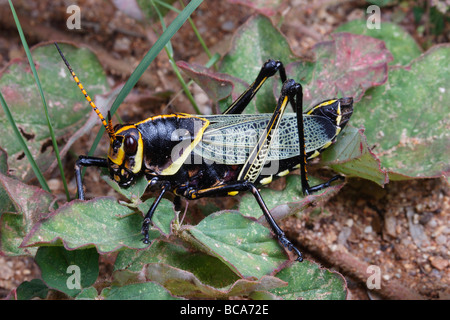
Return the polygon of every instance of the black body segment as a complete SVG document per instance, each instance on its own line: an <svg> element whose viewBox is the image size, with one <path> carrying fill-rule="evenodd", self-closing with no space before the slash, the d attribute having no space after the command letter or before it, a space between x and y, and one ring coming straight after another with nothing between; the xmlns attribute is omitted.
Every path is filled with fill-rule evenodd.
<svg viewBox="0 0 450 320"><path fill-rule="evenodd" d="M182 114L158 116L140 122L135 125L143 137L144 150L144 172L148 175L175 175L189 156L196 144L198 144L206 127L209 125L209 121L192 115Z"/></svg>
<svg viewBox="0 0 450 320"><path fill-rule="evenodd" d="M332 144L352 114L352 98L346 98L327 100L303 113L302 107L302 86L293 80L287 78L283 63L270 59L262 67L254 82L248 88L222 115L198 116L183 114L174 114L151 117L135 124L118 125L113 128L109 117L107 123L87 94L58 47L58 50L77 84L107 129L110 137L110 146L107 159L81 156L76 163L75 172L79 198L84 199L80 170L82 166L108 167L112 178L122 187L129 187L139 176L144 175L151 186L157 185L161 189L143 220L142 231L144 243L149 243L149 230L152 218L163 196L168 192L173 193L178 204L181 197L191 200L205 197L228 196L247 191L253 194L271 229L282 246L295 253L299 262L303 260L302 254L285 235L272 216L257 187L265 185L295 169L300 168L302 189L306 195L328 186L342 176L335 176L326 183L310 187L307 176L306 163ZM283 84L280 96L273 114L241 115L260 88L268 78L274 76L278 71ZM295 113L285 114L286 109L289 104L293 107Z"/></svg>

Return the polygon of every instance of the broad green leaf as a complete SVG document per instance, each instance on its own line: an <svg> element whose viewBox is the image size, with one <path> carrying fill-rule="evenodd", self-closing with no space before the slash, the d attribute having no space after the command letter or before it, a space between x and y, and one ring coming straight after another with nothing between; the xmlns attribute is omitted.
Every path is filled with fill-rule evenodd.
<svg viewBox="0 0 450 320"><path fill-rule="evenodd" d="M103 299L110 300L178 300L179 298L174 297L165 289L159 285L155 283L151 282L146 282L144 283L139 283L126 285L121 287L115 286L109 287L104 289L100 295Z"/></svg>
<svg viewBox="0 0 450 320"><path fill-rule="evenodd" d="M181 246L167 242L155 240L151 247L147 250L138 251L127 249L120 251L115 262L115 270L125 269L134 272L140 272L145 265L152 263L164 263L188 272L192 273L198 280L206 285L219 288L229 285L238 279L238 278L228 267L215 257L199 252L192 252ZM151 280L159 282L157 278Z"/></svg>
<svg viewBox="0 0 450 320"><path fill-rule="evenodd" d="M115 199L107 197L101 197L88 201L75 200L63 206L49 215L46 219L39 222L25 239L22 246L40 246L46 244L62 244L68 249L74 249L89 246L95 246L100 253L115 251L123 247L135 248L137 249L147 247L141 242L142 236L141 232L142 222L142 216L135 214L130 214L134 211L126 206L120 205ZM150 228L150 240L159 236L159 232Z"/></svg>
<svg viewBox="0 0 450 320"><path fill-rule="evenodd" d="M172 222L175 219L174 204L170 201L166 199L162 199L157 208L157 209L152 218L152 225L155 227L163 234L167 237L170 235ZM138 208L144 216L145 216L153 203L155 199L153 198L147 200L143 203L138 206Z"/></svg>
<svg viewBox="0 0 450 320"><path fill-rule="evenodd" d="M223 298L231 296L247 296L256 290L266 290L287 284L282 281L270 276L263 276L260 280L241 279L228 268L223 262L216 258L200 252L192 252L181 246L157 240L148 250L137 251L128 249L119 252L116 260L114 278L116 282L125 283L138 281L142 274L141 270L145 267L146 281L153 281L162 285L174 295L196 298Z"/></svg>
<svg viewBox="0 0 450 320"><path fill-rule="evenodd" d="M249 278L243 279L239 279L232 284L222 288L215 288L201 282L193 273L160 263L147 265L146 272L146 278L159 282L174 294L197 298L223 298L235 296L249 296L253 291L267 290L287 285L285 282L275 277L265 275L258 279Z"/></svg>
<svg viewBox="0 0 450 320"><path fill-rule="evenodd" d="M78 300L93 300L98 298L98 293L96 288L91 286L92 287L83 288L79 294L77 294L75 298Z"/></svg>
<svg viewBox="0 0 450 320"><path fill-rule="evenodd" d="M181 235L184 239L210 254L217 257L231 268L235 273L241 277L252 277L259 278L270 273L286 261L286 256L278 242L272 236L269 230L258 223L244 217L238 213L234 212L220 212L210 215L204 219L196 226L187 227L185 232Z"/></svg>
<svg viewBox="0 0 450 320"><path fill-rule="evenodd" d="M55 197L47 192L37 187L28 185L16 179L0 174L0 184L6 192L14 207L14 211L6 212L0 217L0 236L1 243L0 248L0 252L9 255L35 255L36 248L21 248L20 246L25 236L40 219L44 218L45 213L49 212L53 205Z"/></svg>
<svg viewBox="0 0 450 320"><path fill-rule="evenodd" d="M387 183L389 179L386 169L381 167L380 161L370 149L370 147L367 142L362 129L357 129L348 125L339 137L339 143L328 149L323 153L322 162L337 171L349 176L358 177L373 181L382 186Z"/></svg>
<svg viewBox="0 0 450 320"><path fill-rule="evenodd" d="M47 123L42 111L41 100L27 61L19 60L5 68L0 76L0 89L10 109L17 126L25 138L31 153L42 171L46 170L54 160L54 156L50 141ZM53 44L35 48L32 52L33 57L49 109L49 114L57 140L65 135L70 135L83 126L93 111L84 98L65 66ZM109 90L104 71L93 53L84 48L78 49L71 46L62 44L61 48L77 74L92 97ZM28 160L23 156L22 151L8 123L2 110L0 110L0 144L9 154L9 167L14 170L25 181L33 176Z"/></svg>
<svg viewBox="0 0 450 320"><path fill-rule="evenodd" d="M94 248L70 251L66 250L62 247L40 247L36 254L35 261L40 267L42 278L48 286L63 292L73 297L79 293L82 288L86 288L92 285L97 279L99 272L98 260L99 256Z"/></svg>
<svg viewBox="0 0 450 320"><path fill-rule="evenodd" d="M17 288L16 293L17 291L17 299L20 300L29 300L35 297L38 297L44 300L47 296L49 288L48 287L41 279L33 279L30 281L25 281L20 284Z"/></svg>
<svg viewBox="0 0 450 320"><path fill-rule="evenodd" d="M225 73L242 80L249 84L253 82L258 74L264 62L269 59L280 60L286 65L291 62L297 60L291 49L285 37L275 28L270 20L263 16L259 15L251 18L242 26L236 31L230 52L224 56L222 63L220 67L220 72ZM246 113L256 113L273 112L276 105L276 100L273 94L273 89L269 80L260 90L246 110ZM242 91L236 93L233 98L236 98Z"/></svg>
<svg viewBox="0 0 450 320"><path fill-rule="evenodd" d="M405 179L417 177L436 177L447 174L450 169L448 159L450 159L450 121L448 116L449 112L450 90L450 46L448 44L435 46L420 56L407 67L391 67L387 84L371 89L358 104L351 120L353 126L364 126L369 146L374 147L372 151L380 158L382 166L388 169L390 180Z"/></svg>
<svg viewBox="0 0 450 320"><path fill-rule="evenodd" d="M108 169L102 169L102 173L101 178L110 186L116 191L121 194L133 203L138 205L141 204L141 198L146 190L148 186L148 180L143 176L137 179L137 181L128 188L121 188L117 183L117 182L112 179L109 174Z"/></svg>
<svg viewBox="0 0 450 320"><path fill-rule="evenodd" d="M413 37L401 27L393 23L385 21L381 22L380 29L368 29L366 20L353 20L338 27L334 32L349 32L355 34L365 35L382 40L385 42L387 48L392 54L394 58L389 64L392 65L396 64L403 65L407 65L414 59L418 57L423 52Z"/></svg>
<svg viewBox="0 0 450 320"><path fill-rule="evenodd" d="M342 300L346 298L347 292L346 281L340 274L321 268L315 263L309 261L305 261L302 263L292 263L289 267L285 268L276 274L277 277L287 282L289 286L270 290L269 292L284 299L327 300L338 299Z"/></svg>

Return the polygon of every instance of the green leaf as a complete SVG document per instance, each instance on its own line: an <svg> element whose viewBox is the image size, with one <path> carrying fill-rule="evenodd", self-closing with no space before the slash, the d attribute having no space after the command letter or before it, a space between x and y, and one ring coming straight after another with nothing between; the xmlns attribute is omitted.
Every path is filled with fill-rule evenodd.
<svg viewBox="0 0 450 320"><path fill-rule="evenodd" d="M83 288L79 294L77 294L75 298L78 300L93 300L98 298L98 293L96 288L91 286L92 287Z"/></svg>
<svg viewBox="0 0 450 320"><path fill-rule="evenodd" d="M99 253L115 251L123 247L135 248L138 249L148 246L142 243L142 234L140 233L142 225L142 216L135 214L130 214L134 211L126 206L119 204L115 199L107 197L100 197L89 201L85 201L75 200L63 206L38 223L24 240L22 246L40 246L46 244L62 244L68 249L74 249L89 246L95 246ZM159 232L154 230L150 230L150 240L159 236Z"/></svg>
<svg viewBox="0 0 450 320"><path fill-rule="evenodd" d="M0 235L1 239L0 252L11 256L20 255L35 255L36 248L21 248L20 246L25 236L39 220L43 218L45 213L49 212L52 207L55 200L54 196L38 187L27 185L16 179L0 174L0 183L8 195L15 208L12 212L5 212L0 218Z"/></svg>
<svg viewBox="0 0 450 320"><path fill-rule="evenodd" d="M10 109L17 126L26 140L27 146L42 172L46 170L54 160L54 154L52 148L48 146L50 137L46 120L42 113L41 101L34 78L30 72L28 63L24 60L17 60L4 69L0 76L0 89ZM32 51L33 57L49 109L49 116L52 121L57 140L64 135L70 135L85 124L92 111L91 107L83 100L83 96L68 72L55 47L51 45L38 47ZM60 45L72 66L93 98L98 94L109 90L104 71L93 53L83 48L79 49L66 45ZM30 170L30 164L27 158L23 156L23 152L2 110L0 110L0 144L9 155L9 167L14 170L25 181L34 175Z"/></svg>
<svg viewBox="0 0 450 320"><path fill-rule="evenodd" d="M116 259L114 268L117 270L125 269L129 271L140 272L145 265L152 263L163 263L190 272L196 276L200 281L206 285L222 288L239 279L228 267L215 257L199 252L192 252L179 245L162 241L156 240L148 250L137 251L129 249L121 250ZM151 279L154 281L158 281L158 279Z"/></svg>
<svg viewBox="0 0 450 320"><path fill-rule="evenodd" d="M386 169L382 168L380 161L370 149L365 137L362 129L357 129L348 125L339 137L339 144L335 144L324 152L322 156L322 161L324 165L328 165L335 171L340 172L349 176L358 177L373 181L383 187L389 180Z"/></svg>
<svg viewBox="0 0 450 320"><path fill-rule="evenodd" d="M285 268L276 274L277 277L287 282L288 286L286 287L269 290L271 293L284 299L326 300L338 299L342 300L346 298L347 292L346 281L340 274L321 268L315 263L309 261L305 261L302 263L292 263L289 267Z"/></svg>
<svg viewBox="0 0 450 320"><path fill-rule="evenodd" d="M390 69L389 78L386 84L369 90L356 108L351 120L354 126L364 126L369 146L375 146L372 150L380 159L382 166L388 168L390 180L407 179L418 177L436 177L447 174L450 169L448 162L450 155L448 105L450 98L450 66L448 62L450 58L450 46L446 44L433 47L411 63L408 67L395 66Z"/></svg>
<svg viewBox="0 0 450 320"><path fill-rule="evenodd" d="M101 178L110 186L116 191L121 194L133 203L137 205L141 203L141 198L146 190L148 186L148 180L143 176L137 179L137 181L128 188L121 188L117 183L117 182L112 179L109 174L109 170L103 167Z"/></svg>
<svg viewBox="0 0 450 320"><path fill-rule="evenodd" d="M270 273L286 261L286 256L278 243L272 236L269 230L265 227L244 217L238 213L232 212L220 212L210 215L204 219L196 226L187 227L185 232L181 235L184 239L210 254L217 257L231 268L235 273L241 277L253 277L258 278Z"/></svg>
<svg viewBox="0 0 450 320"><path fill-rule="evenodd" d="M145 268L146 281L153 281L162 285L174 295L195 298L224 298L232 296L247 296L256 290L267 290L286 285L283 281L271 276L263 276L260 280L241 279L228 268L223 262L216 258L200 252L192 252L181 246L157 240L149 249L144 251L124 250L119 253L116 260L114 278L116 282L125 283L138 281L142 274L141 270Z"/></svg>
<svg viewBox="0 0 450 320"><path fill-rule="evenodd" d="M285 65L298 59L292 52L286 39L273 25L270 19L260 15L251 18L235 32L235 34L230 52L224 56L220 69L221 72L243 80L248 84L252 83L256 77L263 63L270 59L281 60ZM271 84L265 84L260 90L246 110L246 113L256 113L273 112L276 105L276 101ZM235 93L233 99L237 97L242 91Z"/></svg>
<svg viewBox="0 0 450 320"><path fill-rule="evenodd" d="M201 282L193 273L160 263L147 265L146 274L147 279L154 279L159 282L174 294L197 298L218 298L222 299L227 297L238 296L249 296L253 291L267 290L287 285L285 282L275 277L265 275L258 279L251 278L239 279L232 284L228 286L220 288L211 287Z"/></svg>
<svg viewBox="0 0 450 320"><path fill-rule="evenodd" d="M63 292L73 297L79 293L81 289L91 286L97 279L99 272L98 260L99 256L95 249L91 249L68 251L61 247L41 247L36 254L35 261L39 265L44 282L50 287Z"/></svg>
<svg viewBox="0 0 450 320"><path fill-rule="evenodd" d="M393 65L397 64L402 65L406 65L416 58L423 52L413 37L401 27L394 23L382 21L380 25L380 29L368 29L366 20L353 20L338 27L334 32L349 32L355 34L367 35L368 36L379 39L385 42L387 48L392 54L394 58L389 64Z"/></svg>
<svg viewBox="0 0 450 320"><path fill-rule="evenodd" d="M29 300L35 297L40 297L38 298L44 299L47 297L48 291L49 290L46 284L40 279L33 279L30 281L25 281L20 284L17 288L16 293L17 291L17 299L20 300Z"/></svg>
<svg viewBox="0 0 450 320"><path fill-rule="evenodd" d="M170 201L166 199L162 199L159 204L155 213L152 218L152 225L158 229L161 233L167 237L171 234L171 226L174 219L175 219L174 204ZM143 203L138 206L138 208L144 216L145 216L153 203L155 199L153 198L147 200Z"/></svg>
<svg viewBox="0 0 450 320"><path fill-rule="evenodd" d="M165 289L159 285L155 283L149 282L144 283L139 283L126 285L121 287L115 286L105 288L102 292L100 296L107 300L179 300L179 298L174 297Z"/></svg>

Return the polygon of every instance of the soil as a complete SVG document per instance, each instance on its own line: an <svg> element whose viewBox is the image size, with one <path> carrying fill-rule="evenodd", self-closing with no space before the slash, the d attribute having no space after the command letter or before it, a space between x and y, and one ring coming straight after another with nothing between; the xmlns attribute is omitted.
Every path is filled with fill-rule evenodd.
<svg viewBox="0 0 450 320"><path fill-rule="evenodd" d="M450 197L448 179L421 179L403 182L392 182L382 188L372 183L351 178L342 190L322 207L309 209L299 217L291 217L280 223L291 239L296 239L307 259L316 261L325 267L338 271L345 277L349 291L348 299L450 299L449 237ZM159 23L145 26L117 9L111 1L78 0L82 16L82 30L70 30L66 29L66 1L13 1L30 46L45 41L66 40L93 48L108 73L108 78L113 87L125 81L161 31ZM289 0L282 13L281 30L286 36L294 52L301 57L310 57L312 45L327 39L327 34L346 21L364 17L367 5L365 1L347 1L327 0L315 1ZM125 121L139 121L143 114L149 115L173 112L193 112L188 100L181 94L175 95L181 89L165 54L161 53L130 96L118 111ZM223 56L228 50L233 32L255 13L254 9L227 1L208 0L191 17L212 53L218 52ZM383 7L382 19L397 21L424 47L449 41L450 29L447 24L438 36L427 33L427 21L415 22L411 6L402 2L403 6ZM0 297L4 297L23 281L39 277L39 270L32 258L0 256ZM0 70L15 58L25 57L7 2L0 2ZM176 59L205 64L207 57L187 22L172 39ZM96 172L88 173L85 178L86 190L96 190L88 196L111 194L111 190L100 183ZM74 154L83 154L89 149L93 138L85 137L73 146ZM69 155L66 160L67 175L72 178L69 189L75 195L75 187L72 170L75 159ZM65 199L56 171L49 182L53 191ZM195 86L192 90L199 104L205 104L207 97ZM102 260L103 276L107 278L111 263L107 258ZM170 92L171 101L157 97L160 92ZM381 278L379 285L368 277L378 272ZM165 22L170 23L176 15L168 13ZM273 19L280 22L279 13ZM425 25L425 30L418 25Z"/></svg>

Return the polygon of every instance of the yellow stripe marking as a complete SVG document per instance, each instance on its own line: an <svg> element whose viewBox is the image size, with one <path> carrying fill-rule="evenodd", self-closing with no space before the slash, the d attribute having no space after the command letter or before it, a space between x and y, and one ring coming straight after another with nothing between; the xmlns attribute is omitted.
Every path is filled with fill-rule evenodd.
<svg viewBox="0 0 450 320"><path fill-rule="evenodd" d="M255 147L259 146L263 146L268 138L272 132L273 126L278 127L278 126L288 102L288 96L285 96L281 106L279 110L279 115L271 125L264 133L266 133L263 137L262 135L262 140L260 139ZM252 153L251 153L243 167L244 168L246 168L251 159L252 165L250 166L246 172L242 170L238 176L238 180L242 180L242 175L245 173L245 174L244 179L248 179L249 173L250 173L252 169L253 163L258 157L260 153L264 148L262 147L257 149L253 149ZM259 170L260 172L262 167L262 165ZM256 150L256 154L254 153ZM250 182L254 182L252 181L250 180Z"/></svg>
<svg viewBox="0 0 450 320"><path fill-rule="evenodd" d="M319 153L316 149L315 152L309 157L307 158L310 159L314 158L320 155L320 151Z"/></svg>
<svg viewBox="0 0 450 320"><path fill-rule="evenodd" d="M332 143L332 141L328 141L327 143L322 146L322 149L328 148Z"/></svg>
<svg viewBox="0 0 450 320"><path fill-rule="evenodd" d="M273 177L271 174L271 176L261 179L260 182L263 186L264 185L271 183L273 181Z"/></svg>
<svg viewBox="0 0 450 320"><path fill-rule="evenodd" d="M204 124L201 129L196 135L194 139L190 145L184 150L182 155L177 159L169 166L161 172L161 175L172 175L176 173L180 168L183 164L194 148L201 140L203 136L204 132L209 125L209 120L199 118L206 122Z"/></svg>
<svg viewBox="0 0 450 320"><path fill-rule="evenodd" d="M337 101L337 99L333 99L331 100L325 101L321 103L318 105L317 105L307 112L308 116L309 115L315 110L321 107L329 105Z"/></svg>
<svg viewBox="0 0 450 320"><path fill-rule="evenodd" d="M281 172L277 174L277 176L282 177L287 175L287 173L288 175L290 171L287 169L283 171L281 171Z"/></svg>

